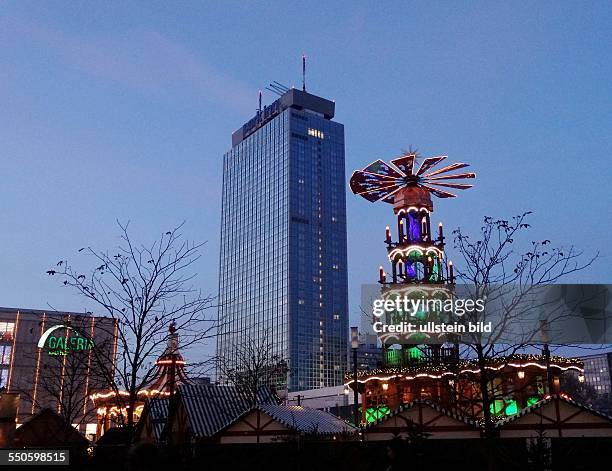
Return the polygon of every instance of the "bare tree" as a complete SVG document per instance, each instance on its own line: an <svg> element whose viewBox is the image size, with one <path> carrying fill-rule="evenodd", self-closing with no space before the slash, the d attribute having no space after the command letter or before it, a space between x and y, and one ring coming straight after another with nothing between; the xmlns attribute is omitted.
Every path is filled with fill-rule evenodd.
<svg viewBox="0 0 612 471"><path fill-rule="evenodd" d="M257 340L251 340L243 342L232 349L236 361L233 366L229 366L223 362L218 361L218 370L223 380L244 391L253 405L258 403L258 394L263 386L275 389L281 384L285 384L287 379L288 367L286 360L280 355L274 352L272 345L267 338Z"/></svg>
<svg viewBox="0 0 612 471"><path fill-rule="evenodd" d="M126 409L125 423L130 426L134 424L134 410L140 393L145 390L155 370L155 361L165 348L169 333L169 325L174 322L181 335L181 343L183 350L212 336L214 326L213 319L208 313L213 304L213 298L192 286L196 274L191 272L192 266L200 257L200 250L204 244L190 242L182 237L181 231L183 224L163 234L152 244L147 246L133 242L128 233L128 224L118 223L121 233L121 245L112 252L96 250L90 247L84 247L78 250L93 262L93 269L82 271L63 259L47 274L59 276L63 284L71 288L91 302L106 315L117 321L117 347L116 358L108 358L96 348L96 366L107 379L109 389L114 392L118 402L117 406Z"/></svg>
<svg viewBox="0 0 612 471"><path fill-rule="evenodd" d="M481 333L470 334L468 338L463 340L477 361L479 373L478 378L482 411L486 435L491 437L494 432L494 422L490 407L495 398L489 387L491 381L499 376L499 372L486 368L490 361L501 356L509 356L537 343L542 343L541 332L536 328L525 327L533 318L534 305L530 302L539 287L557 282L568 275L590 266L597 256L582 262L583 253L572 246L566 249L552 247L550 240L532 241L527 250L516 249L520 237L531 227L527 221L531 212L526 212L507 220L485 217L477 239L473 239L459 228L453 232L455 249L461 260L455 272L457 281L463 284L472 299L486 299L488 304L497 301L497 312L485 314L492 318L492 330L485 341ZM549 312L546 322L550 324L568 315L566 310ZM485 320L479 313L474 317L468 313L464 321Z"/></svg>

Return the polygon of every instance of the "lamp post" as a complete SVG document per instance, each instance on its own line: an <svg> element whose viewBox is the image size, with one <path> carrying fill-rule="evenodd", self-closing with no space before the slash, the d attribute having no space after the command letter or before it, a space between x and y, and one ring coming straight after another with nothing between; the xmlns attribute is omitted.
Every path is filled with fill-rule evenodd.
<svg viewBox="0 0 612 471"><path fill-rule="evenodd" d="M549 343L549 325L547 320L540 320L540 333L541 339L543 343L543 355L545 360L546 374L548 394L552 395L554 392L554 387L553 380L551 372L550 363L550 351L548 343Z"/></svg>
<svg viewBox="0 0 612 471"><path fill-rule="evenodd" d="M358 428L360 424L359 409L358 383L357 354L357 350L359 345L358 334L358 327L351 327L351 346L353 357L353 373L354 403L353 407L354 419L354 425Z"/></svg>
<svg viewBox="0 0 612 471"><path fill-rule="evenodd" d="M543 352L545 360L546 371L547 381L548 394L552 395L555 391L554 390L554 384L550 366L550 350L548 344L549 343L545 343L543 347Z"/></svg>

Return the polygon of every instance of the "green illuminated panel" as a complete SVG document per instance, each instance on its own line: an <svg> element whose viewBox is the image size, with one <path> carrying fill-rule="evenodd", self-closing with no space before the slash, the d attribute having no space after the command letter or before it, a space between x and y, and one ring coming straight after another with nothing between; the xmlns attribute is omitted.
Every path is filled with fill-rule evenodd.
<svg viewBox="0 0 612 471"><path fill-rule="evenodd" d="M383 418L390 413L389 406L384 405L377 408L373 407L366 409L366 422L369 423L375 422Z"/></svg>
<svg viewBox="0 0 612 471"><path fill-rule="evenodd" d="M518 412L518 406L516 401L514 400L509 400L505 409L505 413L507 416L514 415Z"/></svg>
<svg viewBox="0 0 612 471"><path fill-rule="evenodd" d="M397 349L390 349L386 351L386 364L389 366L399 366L401 362L401 357L400 355L401 351Z"/></svg>
<svg viewBox="0 0 612 471"><path fill-rule="evenodd" d="M407 350L408 357L411 359L415 359L420 360L422 356L422 354L421 350L416 347L412 347Z"/></svg>
<svg viewBox="0 0 612 471"><path fill-rule="evenodd" d="M518 413L518 405L515 399L508 399L506 400L495 400L490 406L490 410L493 415L497 416L502 415L509 416L514 415Z"/></svg>
<svg viewBox="0 0 612 471"><path fill-rule="evenodd" d="M539 402L540 398L536 397L529 397L527 400L527 406L531 406Z"/></svg>
<svg viewBox="0 0 612 471"><path fill-rule="evenodd" d="M504 410L505 406L505 402L502 400L495 400L490 406L490 412L494 415L500 415Z"/></svg>
<svg viewBox="0 0 612 471"><path fill-rule="evenodd" d="M433 262L431 274L429 278L430 281L438 281L439 277L439 269L438 260L436 256L435 255L432 259L432 264Z"/></svg>

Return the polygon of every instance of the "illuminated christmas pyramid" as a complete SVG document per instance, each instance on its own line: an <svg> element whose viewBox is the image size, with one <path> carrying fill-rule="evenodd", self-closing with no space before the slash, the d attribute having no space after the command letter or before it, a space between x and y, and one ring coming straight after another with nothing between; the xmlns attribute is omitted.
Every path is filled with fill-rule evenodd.
<svg viewBox="0 0 612 471"><path fill-rule="evenodd" d="M441 222L435 234L431 231L432 195L441 198L452 198L456 196L451 190L465 190L473 186L460 180L475 179L475 173L457 171L469 166L465 163L454 163L435 169L447 156L425 157L419 165L416 152L408 152L387 164L380 159L353 173L350 182L352 192L371 202L381 201L392 205L397 224L394 235L387 225L385 236L390 271L379 268L380 297L385 301L398 299L449 299L453 296L455 280L452 262L446 260L444 231ZM479 381L479 367L473 359L460 359L459 354L459 338L448 334L424 335L420 333L386 333L378 334L383 350L383 364L381 369L359 371L357 380L358 390L361 394L362 422L374 422L401 406L416 400L430 400L461 415L477 419L483 415ZM514 355L507 357L490 359L485 367L489 371L496 372L488 384L489 394L493 399L490 409L494 416L507 416L515 414L522 408L534 404L553 392L559 392L559 378L564 371L571 370L582 373L581 360L558 357L551 358L548 365L541 355ZM387 325L405 321L405 312L385 313ZM424 322L437 316L444 317L443 313L417 312L410 315ZM345 385L354 389L356 383L351 373L345 375ZM546 374L551 377L555 390L547 391Z"/></svg>

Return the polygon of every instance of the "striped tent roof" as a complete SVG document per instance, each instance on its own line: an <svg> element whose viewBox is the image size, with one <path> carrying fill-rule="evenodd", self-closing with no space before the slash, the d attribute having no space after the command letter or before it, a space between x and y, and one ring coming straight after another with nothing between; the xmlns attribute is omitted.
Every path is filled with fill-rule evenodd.
<svg viewBox="0 0 612 471"><path fill-rule="evenodd" d="M496 428L501 428L507 424L515 421L533 411L541 408L554 400L559 400L575 406L585 411L587 411L598 416L606 419L612 421L612 417L590 407L575 401L565 395L559 394L554 394L530 406L521 409L518 413L500 420L495 425Z"/></svg>
<svg viewBox="0 0 612 471"><path fill-rule="evenodd" d="M385 416L371 423L367 424L366 428L371 428L397 415L403 411L409 410L420 404L427 406L447 416L471 426L477 426L476 422L470 418L449 410L428 399L417 399L405 404L403 404Z"/></svg>
<svg viewBox="0 0 612 471"><path fill-rule="evenodd" d="M148 406L154 437L156 441L161 441L162 433L167 421L169 410L169 398L151 398L146 401L145 407Z"/></svg>
<svg viewBox="0 0 612 471"><path fill-rule="evenodd" d="M350 433L357 431L354 427L328 412L294 405L283 405L263 404L256 407L256 409L260 410L291 429L301 433L335 434Z"/></svg>
<svg viewBox="0 0 612 471"><path fill-rule="evenodd" d="M252 408L252 402L250 396L246 391L230 385L202 385L184 384L179 386L178 393L179 400L183 405L189 421L191 433L194 438L206 438L212 436ZM277 404L278 400L271 388L262 387L258 395L258 404Z"/></svg>

